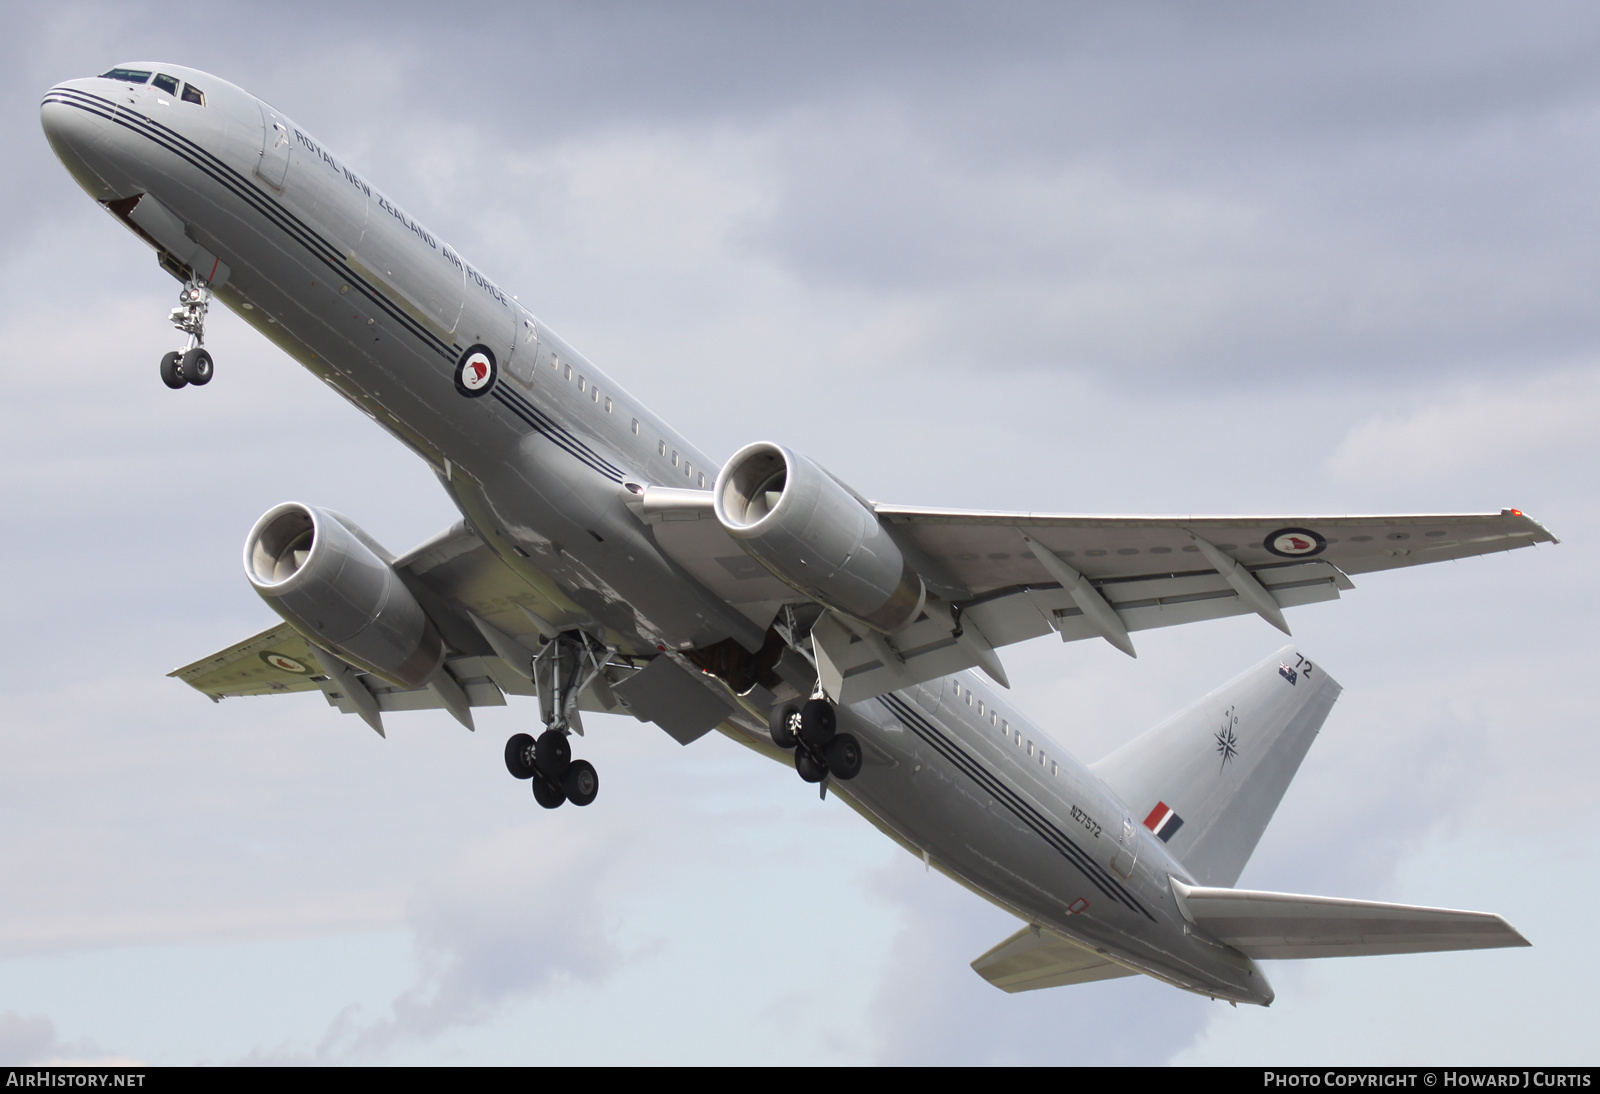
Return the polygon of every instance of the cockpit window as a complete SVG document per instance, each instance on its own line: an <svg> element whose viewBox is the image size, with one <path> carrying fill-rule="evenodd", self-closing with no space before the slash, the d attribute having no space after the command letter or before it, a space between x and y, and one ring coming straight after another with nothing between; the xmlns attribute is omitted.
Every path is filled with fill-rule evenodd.
<svg viewBox="0 0 1600 1094"><path fill-rule="evenodd" d="M172 95L177 95L179 81L175 78L165 74L157 74L152 81L152 85Z"/></svg>
<svg viewBox="0 0 1600 1094"><path fill-rule="evenodd" d="M182 101L201 105L205 105L205 101L203 93L192 85L185 84L181 97Z"/></svg>
<svg viewBox="0 0 1600 1094"><path fill-rule="evenodd" d="M112 79L140 85L147 83L151 75L150 71L118 68L114 68L103 74L102 78Z"/></svg>

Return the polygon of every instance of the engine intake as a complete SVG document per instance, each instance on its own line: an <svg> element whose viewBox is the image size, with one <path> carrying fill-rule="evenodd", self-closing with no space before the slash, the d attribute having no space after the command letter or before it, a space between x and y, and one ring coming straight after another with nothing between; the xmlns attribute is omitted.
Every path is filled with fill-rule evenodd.
<svg viewBox="0 0 1600 1094"><path fill-rule="evenodd" d="M756 442L737 452L719 473L712 498L718 520L750 555L782 580L816 601L887 633L915 620L925 597L925 587L869 504L814 462L774 443Z"/></svg>
<svg viewBox="0 0 1600 1094"><path fill-rule="evenodd" d="M310 641L334 653L351 664L402 688L417 688L427 681L443 660L443 643L432 623L375 541L346 519L330 511L292 502L273 507L254 524L244 545L244 567L257 594Z"/></svg>

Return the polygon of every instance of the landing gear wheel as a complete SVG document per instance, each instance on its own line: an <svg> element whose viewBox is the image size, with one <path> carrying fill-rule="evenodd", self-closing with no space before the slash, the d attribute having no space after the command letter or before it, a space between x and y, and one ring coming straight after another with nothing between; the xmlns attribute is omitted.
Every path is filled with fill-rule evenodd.
<svg viewBox="0 0 1600 1094"><path fill-rule="evenodd" d="M820 783L828 774L828 768L814 758L808 749L801 747L796 750L795 757L796 770L804 781L810 783Z"/></svg>
<svg viewBox="0 0 1600 1094"><path fill-rule="evenodd" d="M769 729L772 740L777 747L788 750L795 747L797 743L797 732L800 726L801 712L799 705L788 703L773 708L769 720Z"/></svg>
<svg viewBox="0 0 1600 1094"><path fill-rule="evenodd" d="M580 759L571 762L562 780L562 787L568 800L576 806L585 806L594 801L598 791L598 778L595 768L588 761Z"/></svg>
<svg viewBox="0 0 1600 1094"><path fill-rule="evenodd" d="M827 699L809 699L801 709L799 736L805 743L815 749L820 749L832 739L836 731L837 717L832 703Z"/></svg>
<svg viewBox="0 0 1600 1094"><path fill-rule="evenodd" d="M546 809L554 809L559 807L567 800L565 792L559 787L549 782L541 775L531 780L532 791L537 804Z"/></svg>
<svg viewBox="0 0 1600 1094"><path fill-rule="evenodd" d="M514 778L526 780L534 777L537 771L530 760L530 755L535 746L534 737L525 733L518 733L508 739L505 748L505 761L507 769Z"/></svg>
<svg viewBox="0 0 1600 1094"><path fill-rule="evenodd" d="M540 772L553 784L558 784L566 773L571 760L571 746L566 734L552 729L540 734L535 746L535 762Z"/></svg>
<svg viewBox="0 0 1600 1094"><path fill-rule="evenodd" d="M863 754L858 741L849 732L836 735L823 750L829 773L841 780L849 780L859 773L863 760Z"/></svg>
<svg viewBox="0 0 1600 1094"><path fill-rule="evenodd" d="M202 348L194 348L185 353L181 360L181 369L184 379L189 383L196 386L202 386L210 382L213 375L213 362L210 354Z"/></svg>
<svg viewBox="0 0 1600 1094"><path fill-rule="evenodd" d="M181 368L181 355L175 351L163 355L160 366L160 372L161 378L165 385L172 389L181 389L189 382Z"/></svg>

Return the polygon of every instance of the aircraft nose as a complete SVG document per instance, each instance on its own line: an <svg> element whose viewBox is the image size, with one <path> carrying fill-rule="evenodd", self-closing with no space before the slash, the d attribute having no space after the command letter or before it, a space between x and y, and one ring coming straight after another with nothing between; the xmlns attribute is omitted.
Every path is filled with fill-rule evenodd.
<svg viewBox="0 0 1600 1094"><path fill-rule="evenodd" d="M51 88L41 103L41 126L53 150L75 180L98 201L117 196L96 168L96 161L104 159L113 134L114 105L92 87L99 81L87 79L68 81Z"/></svg>

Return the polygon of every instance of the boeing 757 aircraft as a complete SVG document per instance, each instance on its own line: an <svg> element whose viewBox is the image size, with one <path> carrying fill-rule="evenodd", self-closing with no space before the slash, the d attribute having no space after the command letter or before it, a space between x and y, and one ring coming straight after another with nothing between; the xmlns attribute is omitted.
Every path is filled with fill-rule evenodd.
<svg viewBox="0 0 1600 1094"><path fill-rule="evenodd" d="M270 508L247 534L245 575L281 622L171 674L212 698L313 691L382 735L391 712L441 707L470 730L473 708L536 696L541 730L506 742L505 765L545 809L595 801L598 773L571 750L588 711L632 715L687 745L715 728L839 797L902 846L1019 918L1023 928L972 963L996 987L1018 991L1143 974L1209 997L1267 1005L1274 995L1255 960L1523 946L1528 943L1496 914L1231 889L1341 689L1322 667L1288 646L1091 768L1056 750L990 685L1009 686L998 650L1029 638L1103 639L1132 657L1136 631L1252 613L1287 634L1286 609L1341 597L1357 574L1554 542L1545 528L1515 509L1459 516L1104 517L952 510L872 503L810 458L775 442L750 443L719 468L482 272L283 112L218 78L180 65L135 62L51 88L41 107L46 137L75 182L147 245L182 288L170 319L186 338L158 367L168 387L203 386L214 379L204 320L219 300L428 463L464 519L398 556L342 514L294 501Z"/></svg>

